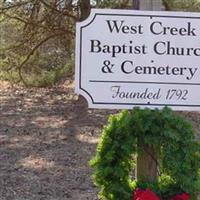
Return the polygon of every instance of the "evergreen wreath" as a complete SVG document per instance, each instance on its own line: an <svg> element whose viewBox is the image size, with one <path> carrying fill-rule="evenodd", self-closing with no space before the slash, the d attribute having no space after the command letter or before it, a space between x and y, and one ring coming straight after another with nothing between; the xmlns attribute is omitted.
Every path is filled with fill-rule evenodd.
<svg viewBox="0 0 200 200"><path fill-rule="evenodd" d="M200 145L196 137L191 124L187 120L171 111L168 107L161 110L155 110L135 108L131 111L123 111L118 114L110 116L107 126L104 127L101 139L97 147L97 151L95 157L90 161L90 165L94 168L93 178L96 185L100 187L99 198L105 200L131 200L133 192L138 187L143 189L148 188L155 192L162 199L170 199L173 195L185 192L189 193L193 199L196 199L196 195L200 189L200 176L199 172L200 166ZM131 172L134 168L135 164L134 159L139 151L144 151L141 147L137 146L137 141L142 139L145 144L150 145L159 152L159 158L157 161L159 164L159 177L156 182L146 183L136 180L131 176Z"/></svg>

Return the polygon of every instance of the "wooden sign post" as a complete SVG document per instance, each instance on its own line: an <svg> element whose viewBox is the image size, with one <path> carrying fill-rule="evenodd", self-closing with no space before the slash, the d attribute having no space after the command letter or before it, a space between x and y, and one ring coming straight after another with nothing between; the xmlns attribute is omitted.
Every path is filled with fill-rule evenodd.
<svg viewBox="0 0 200 200"><path fill-rule="evenodd" d="M153 147L145 144L141 141L139 139L138 144L138 146L144 150L142 152L138 152L136 170L136 174L137 180L141 181L142 182L153 182L157 180L159 167L158 164L158 156L156 152ZM139 5L136 6L140 9L138 10L162 10L162 5L161 0L140 0Z"/></svg>

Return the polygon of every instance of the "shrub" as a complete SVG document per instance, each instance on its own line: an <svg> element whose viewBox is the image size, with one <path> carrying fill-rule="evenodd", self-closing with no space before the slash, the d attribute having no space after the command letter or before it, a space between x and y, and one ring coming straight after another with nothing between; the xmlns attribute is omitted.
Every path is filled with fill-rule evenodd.
<svg viewBox="0 0 200 200"><path fill-rule="evenodd" d="M200 188L200 177L198 173L200 166L200 145L197 141L191 124L181 116L177 115L168 108L164 108L163 110L155 110L135 108L133 111L124 111L116 115L111 115L108 122L107 126L104 127L101 139L98 145L96 155L90 162L91 165L94 169L94 174L93 176L95 184L100 188L99 198L105 200L131 200L132 192L136 187L145 188L150 188L155 192L163 199L168 199L172 196L179 193L186 192L192 196L192 199L196 199L196 195ZM137 144L137 140L143 140L144 143L148 145L152 145L155 150L159 152L159 157L157 161L159 163L160 173L157 181L146 183L133 179L130 174L134 166L134 161L133 159L141 149Z"/></svg>

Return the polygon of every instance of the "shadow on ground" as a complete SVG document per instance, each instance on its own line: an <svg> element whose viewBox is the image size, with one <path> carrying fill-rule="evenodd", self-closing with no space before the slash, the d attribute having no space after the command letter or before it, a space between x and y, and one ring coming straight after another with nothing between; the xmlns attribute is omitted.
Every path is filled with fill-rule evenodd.
<svg viewBox="0 0 200 200"><path fill-rule="evenodd" d="M91 179L91 170L87 163L94 154L96 146L102 127L105 123L109 112L104 110L88 110L86 102L81 98L78 99L73 92L73 87L58 87L50 89L29 89L5 87L1 87L0 92L0 173L0 200L76 200L95 200L97 195L97 190L94 186Z"/></svg>

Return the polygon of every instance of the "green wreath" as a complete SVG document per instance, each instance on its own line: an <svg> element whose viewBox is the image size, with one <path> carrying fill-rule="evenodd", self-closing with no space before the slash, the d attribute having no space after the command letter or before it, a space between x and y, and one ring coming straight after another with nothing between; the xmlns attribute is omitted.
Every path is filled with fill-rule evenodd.
<svg viewBox="0 0 200 200"><path fill-rule="evenodd" d="M182 117L174 113L169 108L165 108L162 110L155 110L135 108L133 111L124 111L116 115L111 115L109 119L108 125L104 127L101 139L98 145L95 157L90 161L90 165L94 168L94 172L93 176L95 184L100 187L99 198L105 200L130 200L134 189L137 187L144 188L149 188L158 194L163 199L168 199L173 195L183 192L189 193L192 197L192 199L196 199L196 195L200 189L200 176L199 172L200 166L200 145L196 137L191 124ZM135 164L134 159L139 151L144 150L137 146L137 141L142 139L144 144L151 145L159 152L159 159L158 159L160 174L156 182L143 182L136 180L131 176L131 172L134 168Z"/></svg>

